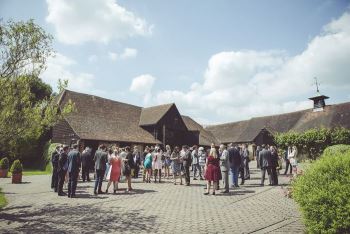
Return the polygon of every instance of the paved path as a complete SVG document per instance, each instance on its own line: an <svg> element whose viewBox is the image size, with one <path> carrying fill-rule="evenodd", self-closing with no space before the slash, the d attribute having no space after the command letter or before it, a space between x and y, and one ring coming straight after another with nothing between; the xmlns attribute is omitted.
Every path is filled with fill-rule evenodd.
<svg viewBox="0 0 350 234"><path fill-rule="evenodd" d="M78 183L77 194L78 198L70 199L66 197L59 197L49 189L50 183L50 176L27 176L23 178L24 183L19 185L12 185L10 179L1 179L0 184L10 204L0 211L0 233L96 233L251 233L303 233L304 227L301 222L299 213L293 200L284 197L281 187L259 186L260 172L252 168L252 179L238 189L231 189L230 194L203 195L204 181L193 181L190 187L174 185L169 180L159 184L144 184L138 178L133 185L134 191L129 194L125 193L125 184L121 182L117 196L112 194L93 196L93 183ZM280 176L281 185L287 183L287 177Z"/></svg>

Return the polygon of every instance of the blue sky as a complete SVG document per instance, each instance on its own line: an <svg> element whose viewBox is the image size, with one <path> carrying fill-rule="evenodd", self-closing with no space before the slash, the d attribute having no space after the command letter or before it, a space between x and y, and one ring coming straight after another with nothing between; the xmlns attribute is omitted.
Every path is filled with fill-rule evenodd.
<svg viewBox="0 0 350 234"><path fill-rule="evenodd" d="M206 124L235 121L257 116L281 113L310 108L313 104L306 99L316 93L313 84L313 77L317 76L321 83L321 92L331 97L329 103L349 102L350 78L350 30L349 1L227 1L193 1L129 0L117 1L111 0L71 1L35 0L31 1L17 0L0 0L0 14L3 19L26 20L31 18L54 36L54 48L57 53L56 57L49 60L47 70L41 78L55 87L58 78L69 79L69 89L96 95L141 106L149 106L171 102L175 102L182 114L189 115L201 123Z"/></svg>

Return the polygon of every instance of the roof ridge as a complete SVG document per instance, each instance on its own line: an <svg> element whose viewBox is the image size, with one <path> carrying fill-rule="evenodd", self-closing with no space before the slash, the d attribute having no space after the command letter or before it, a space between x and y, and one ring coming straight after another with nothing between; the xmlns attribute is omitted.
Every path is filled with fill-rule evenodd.
<svg viewBox="0 0 350 234"><path fill-rule="evenodd" d="M233 122L228 122L219 124L207 125L205 128L215 127L219 126L223 126L231 124L235 124L243 122L248 122L254 118L249 118L251 119L237 121Z"/></svg>
<svg viewBox="0 0 350 234"><path fill-rule="evenodd" d="M127 103L118 101L112 99L101 97L96 95L83 93L79 92L66 89L63 90L66 91L77 94L81 95L90 96L88 97L93 97L109 101L116 103L117 103L130 106L139 108L143 108L143 107Z"/></svg>
<svg viewBox="0 0 350 234"><path fill-rule="evenodd" d="M163 104L152 106L146 107L142 107L142 109L154 108L158 107L169 106L169 108L173 105L175 105L175 103L166 103L168 104Z"/></svg>

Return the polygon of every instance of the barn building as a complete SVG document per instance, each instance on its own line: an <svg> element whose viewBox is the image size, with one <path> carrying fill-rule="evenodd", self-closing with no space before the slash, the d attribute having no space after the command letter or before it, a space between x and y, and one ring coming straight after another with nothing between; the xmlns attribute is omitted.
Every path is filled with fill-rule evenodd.
<svg viewBox="0 0 350 234"><path fill-rule="evenodd" d="M342 127L350 129L350 102L332 105L326 105L325 101L328 97L320 94L309 99L314 102L314 108L283 114L252 118L247 120L204 127L188 116L182 116L174 103L144 108L103 98L91 95L66 90L59 95L58 100L59 105L64 106L70 99L75 105L75 110L54 126L52 134L52 141L65 144L70 144L74 142L79 142L80 147L90 146L95 150L101 142L109 145L128 146L139 146L141 151L147 145L169 145L173 146L190 145L198 145L208 147L213 143L217 145L223 143L248 144L250 151L254 154L256 145L267 144L273 144L273 134L291 131L302 132L312 128L318 128L323 127L327 128Z"/></svg>
<svg viewBox="0 0 350 234"><path fill-rule="evenodd" d="M53 127L52 136L52 142L54 142L71 145L74 142L79 142L80 148L89 146L95 149L102 143L109 145L116 145L122 147L127 146L139 146L141 150L145 145L168 144L172 146L176 145L180 146L185 144L190 145L199 144L199 137L200 129L187 127L175 104L168 104L145 108L140 107L103 98L91 95L65 90L58 97L59 106L63 106L70 100L75 104L75 111L71 113Z"/></svg>
<svg viewBox="0 0 350 234"><path fill-rule="evenodd" d="M211 132L220 143L225 143L248 144L251 152L255 153L255 146L265 144L274 144L273 139L273 135L277 133L284 133L289 131L302 132L314 128L320 128L324 127L329 129L337 127L342 127L350 129L350 102L332 105L326 105L325 101L328 97L320 94L309 99L314 102L313 108L289 113L260 117L255 117L248 120L241 121L209 126L205 128L207 131Z"/></svg>

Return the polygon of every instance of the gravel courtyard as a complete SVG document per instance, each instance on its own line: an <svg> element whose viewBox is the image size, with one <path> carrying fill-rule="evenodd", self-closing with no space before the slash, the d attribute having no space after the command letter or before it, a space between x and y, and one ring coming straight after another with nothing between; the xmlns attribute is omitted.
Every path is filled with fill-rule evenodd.
<svg viewBox="0 0 350 234"><path fill-rule="evenodd" d="M252 167L251 174L251 179L238 189L231 189L229 194L222 194L218 192L216 196L203 196L205 181L191 180L191 187L176 185L167 180L160 184L156 183L146 184L139 179L135 180L133 185L134 191L126 194L124 182L120 184L118 193L97 196L93 195L93 182L78 182L77 198L58 197L50 188L50 176L29 176L23 177L23 185L12 185L10 178L0 180L0 184L7 198L9 203L0 213L0 233L155 233L303 233L304 228L296 205L293 200L284 197L281 186L275 187L268 186L260 187L260 171ZM280 184L285 184L289 178L285 176L279 176Z"/></svg>

